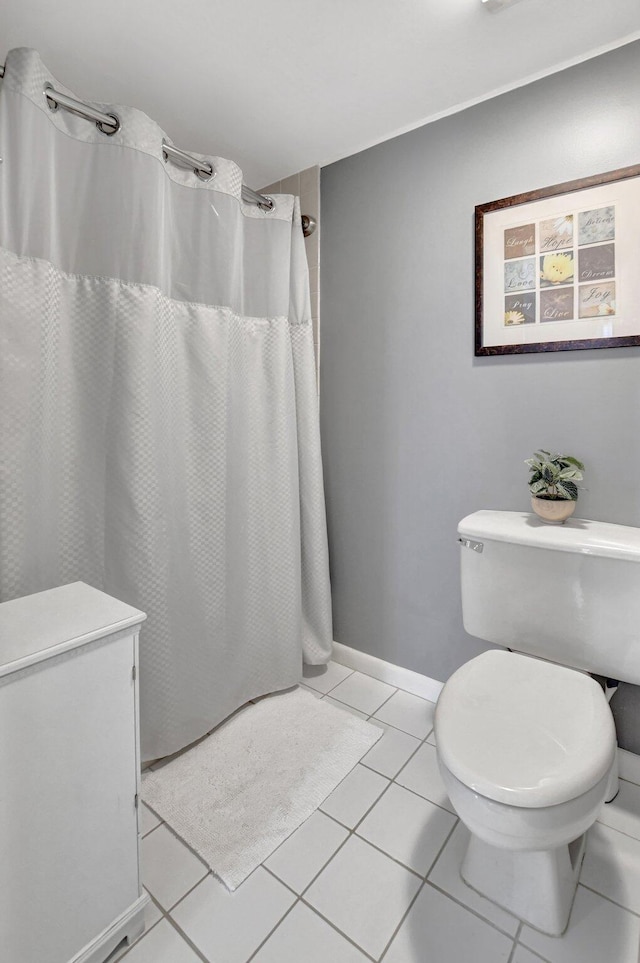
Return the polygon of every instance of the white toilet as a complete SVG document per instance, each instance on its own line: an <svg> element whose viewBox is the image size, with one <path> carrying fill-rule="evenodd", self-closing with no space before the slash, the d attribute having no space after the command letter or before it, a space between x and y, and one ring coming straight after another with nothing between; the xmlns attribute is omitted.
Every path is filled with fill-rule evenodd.
<svg viewBox="0 0 640 963"><path fill-rule="evenodd" d="M440 770L452 804L472 835L460 870L464 880L483 895L546 934L559 935L566 929L584 852L585 833L594 822L604 801L615 796L617 777L616 739L612 714L602 689L587 672L640 684L640 529L579 519L555 527L525 513L479 511L460 522L462 604L465 628L470 634L516 651L489 650L461 667L444 685L436 709L434 726Z"/></svg>

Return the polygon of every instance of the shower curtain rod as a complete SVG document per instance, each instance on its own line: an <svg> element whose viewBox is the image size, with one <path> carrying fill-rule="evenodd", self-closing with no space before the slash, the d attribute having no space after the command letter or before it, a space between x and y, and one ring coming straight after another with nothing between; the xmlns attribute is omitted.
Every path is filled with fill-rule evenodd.
<svg viewBox="0 0 640 963"><path fill-rule="evenodd" d="M45 87L45 94L48 106L53 112L61 106L71 112L94 122L100 131L109 137L120 130L120 121L116 115L104 113L83 102L74 99L55 90L52 85L48 84ZM215 173L212 165L201 161L189 154L162 141L163 158L179 162L193 170L200 179L207 180ZM241 189L242 199L247 203L253 203L265 211L272 211L275 205L271 198L255 191L243 183ZM301 219L304 236L308 236L315 230L316 224L315 219L308 215L302 215ZM4 77L5 69L4 65L0 63L0 78Z"/></svg>

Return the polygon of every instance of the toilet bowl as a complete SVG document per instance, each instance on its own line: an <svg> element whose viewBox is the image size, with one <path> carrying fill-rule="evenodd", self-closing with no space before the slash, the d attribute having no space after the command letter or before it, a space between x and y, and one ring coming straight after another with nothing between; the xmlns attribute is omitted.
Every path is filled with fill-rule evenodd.
<svg viewBox="0 0 640 963"><path fill-rule="evenodd" d="M452 805L472 835L460 872L467 884L529 924L550 935L560 935L566 928L584 853L584 835L596 819L604 801L616 757L615 729L609 706L601 688L588 674L514 652L491 650L463 665L443 687L435 712L434 729L440 771Z"/></svg>

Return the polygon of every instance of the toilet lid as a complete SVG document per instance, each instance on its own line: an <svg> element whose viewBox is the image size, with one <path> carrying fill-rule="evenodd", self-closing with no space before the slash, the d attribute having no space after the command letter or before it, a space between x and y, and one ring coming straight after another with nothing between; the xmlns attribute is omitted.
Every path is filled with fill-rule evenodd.
<svg viewBox="0 0 640 963"><path fill-rule="evenodd" d="M595 785L609 771L616 750L615 731L612 715L600 686L589 675L551 663L510 652L491 650L473 659L456 671L443 688L437 705L434 722L437 747L441 760L455 777L481 795L510 805L536 808L558 804L577 797Z"/></svg>

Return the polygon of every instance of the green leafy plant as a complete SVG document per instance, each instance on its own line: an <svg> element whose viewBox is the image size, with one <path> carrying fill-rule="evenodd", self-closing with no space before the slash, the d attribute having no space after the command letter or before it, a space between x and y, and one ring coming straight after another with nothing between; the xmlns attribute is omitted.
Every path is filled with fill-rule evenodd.
<svg viewBox="0 0 640 963"><path fill-rule="evenodd" d="M583 480L583 472L585 467L582 462L571 456L553 454L544 450L534 452L534 457L525 460L531 473L529 481L529 487L532 495L547 500L577 500L579 487L577 483Z"/></svg>

